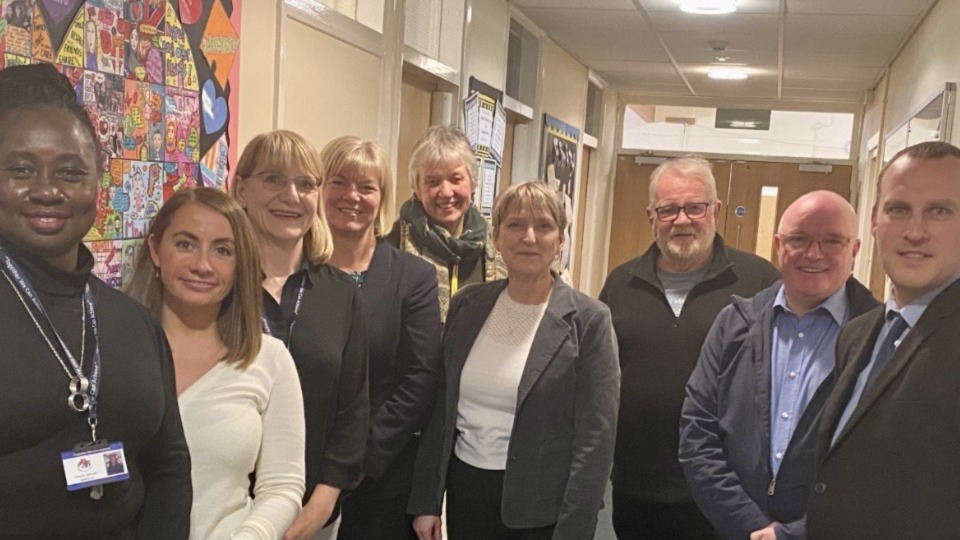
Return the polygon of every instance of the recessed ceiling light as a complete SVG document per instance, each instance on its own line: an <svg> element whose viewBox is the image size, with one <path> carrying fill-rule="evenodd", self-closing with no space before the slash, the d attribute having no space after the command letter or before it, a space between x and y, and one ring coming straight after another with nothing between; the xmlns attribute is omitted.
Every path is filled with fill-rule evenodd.
<svg viewBox="0 0 960 540"><path fill-rule="evenodd" d="M716 15L732 13L736 11L736 0L682 0L680 6L680 10L687 13L700 14L709 14Z"/></svg>
<svg viewBox="0 0 960 540"><path fill-rule="evenodd" d="M745 69L732 67L720 67L718 68L711 68L708 72L708 77L712 79L731 80L742 80L748 78L748 74Z"/></svg>

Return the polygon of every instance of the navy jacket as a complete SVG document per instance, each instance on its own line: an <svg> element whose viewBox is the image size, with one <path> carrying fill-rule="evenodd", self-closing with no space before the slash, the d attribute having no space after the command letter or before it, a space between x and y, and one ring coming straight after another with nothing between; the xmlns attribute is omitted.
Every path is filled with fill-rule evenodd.
<svg viewBox="0 0 960 540"><path fill-rule="evenodd" d="M679 459L695 500L704 514L725 538L741 539L775 521L781 523L778 538L805 538L805 514L808 492L813 475L817 428L826 398L834 385L832 373L819 387L798 422L775 480L770 465L770 394L773 306L782 282L778 282L750 298L733 297L733 303L721 311L705 341L698 363L687 385L680 426ZM851 320L880 304L865 287L852 277L845 283Z"/></svg>
<svg viewBox="0 0 960 540"><path fill-rule="evenodd" d="M409 493L419 438L415 434L424 428L431 414L441 369L440 340L441 327L436 276L432 266L418 257L399 251L381 239L376 245L369 269L361 290L368 331L369 355L370 433L362 471L368 477L366 489L373 490L372 498L388 498Z"/></svg>

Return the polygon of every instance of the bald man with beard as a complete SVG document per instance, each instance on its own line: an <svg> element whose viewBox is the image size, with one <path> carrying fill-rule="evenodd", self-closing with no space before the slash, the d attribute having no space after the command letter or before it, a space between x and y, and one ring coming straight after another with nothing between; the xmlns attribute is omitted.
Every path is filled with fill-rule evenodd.
<svg viewBox="0 0 960 540"><path fill-rule="evenodd" d="M817 191L802 196L785 210L774 239L782 280L750 298L734 297L733 303L720 312L705 341L697 365L688 382L681 420L680 462L697 504L723 538L761 540L806 537L806 501L814 471L817 425L832 386L836 338L841 325L880 304L850 273L860 245L854 208L844 199L831 191Z"/></svg>

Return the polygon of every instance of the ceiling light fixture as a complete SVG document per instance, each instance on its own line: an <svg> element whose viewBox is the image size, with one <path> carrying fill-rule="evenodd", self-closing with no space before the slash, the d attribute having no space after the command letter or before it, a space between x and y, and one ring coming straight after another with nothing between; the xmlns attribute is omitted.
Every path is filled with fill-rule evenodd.
<svg viewBox="0 0 960 540"><path fill-rule="evenodd" d="M729 80L741 80L749 78L746 70L742 68L726 67L720 67L718 68L712 68L708 70L708 77L712 79Z"/></svg>
<svg viewBox="0 0 960 540"><path fill-rule="evenodd" d="M680 4L680 10L687 13L700 14L716 15L733 13L737 10L736 0L683 0Z"/></svg>

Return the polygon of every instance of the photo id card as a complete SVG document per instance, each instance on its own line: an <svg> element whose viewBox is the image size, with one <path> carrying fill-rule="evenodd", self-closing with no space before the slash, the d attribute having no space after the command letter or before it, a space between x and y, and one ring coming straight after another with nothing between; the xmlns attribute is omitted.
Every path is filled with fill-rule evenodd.
<svg viewBox="0 0 960 540"><path fill-rule="evenodd" d="M86 445L79 445L72 451L63 451L61 455L68 491L75 491L93 486L116 482L128 479L129 475L123 449L123 444L119 442L109 443L103 442L98 444Z"/></svg>

